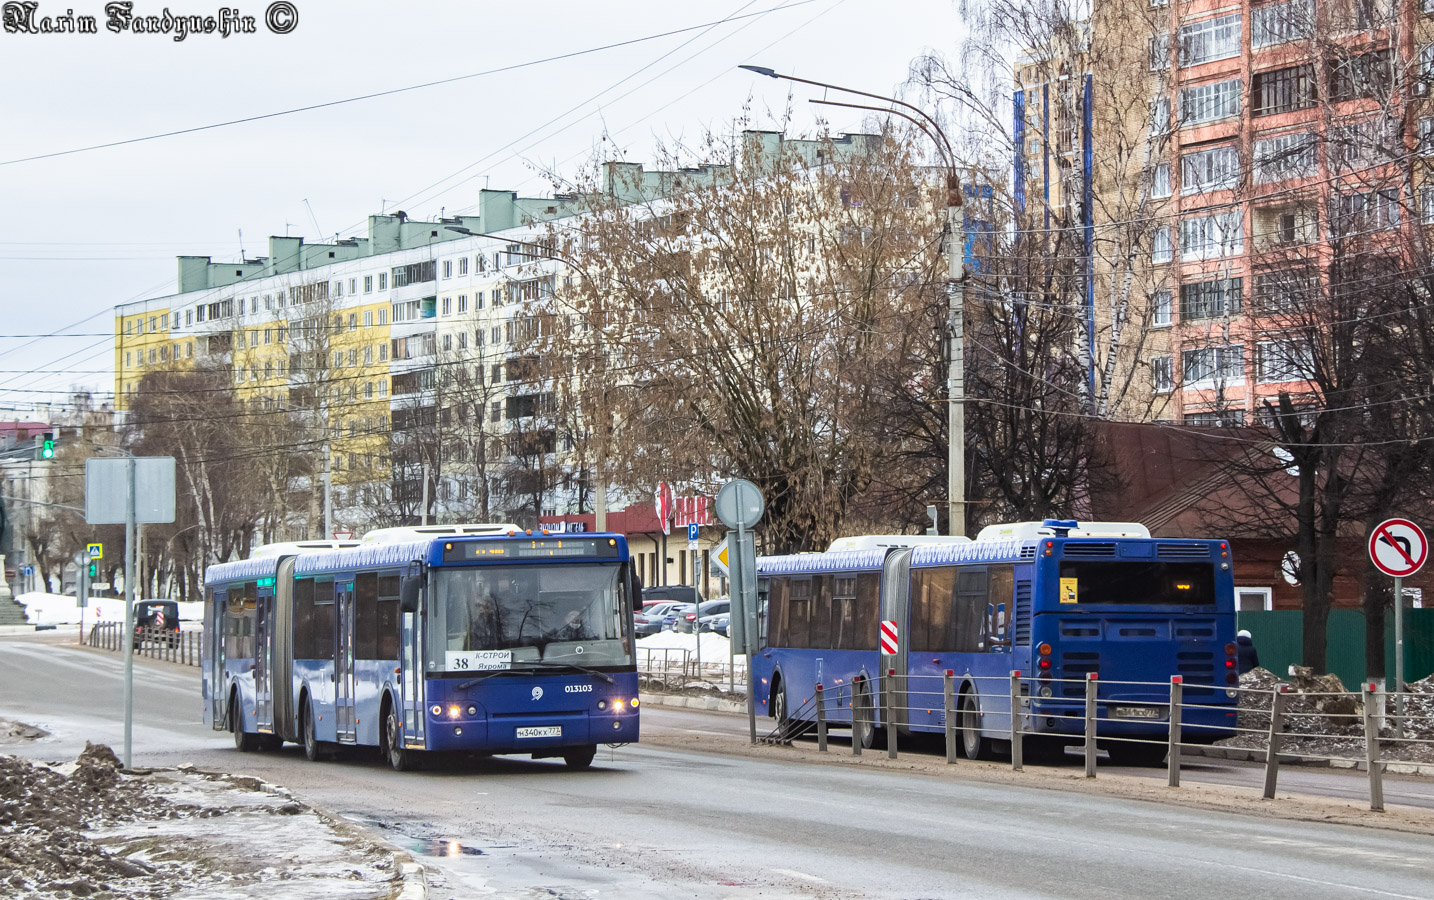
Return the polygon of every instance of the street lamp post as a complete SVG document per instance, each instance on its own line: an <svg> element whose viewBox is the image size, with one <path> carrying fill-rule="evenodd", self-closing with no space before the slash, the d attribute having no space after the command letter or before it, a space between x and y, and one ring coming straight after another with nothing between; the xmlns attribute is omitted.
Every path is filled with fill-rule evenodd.
<svg viewBox="0 0 1434 900"><path fill-rule="evenodd" d="M889 97L818 81L777 73L771 68L742 64L741 69L776 79L809 85L893 104L890 108L812 98L811 103L865 110L898 116L909 121L932 140L947 171L946 186L945 254L947 259L948 423L948 489L949 533L954 536L965 536L964 383L964 273L963 261L965 238L961 215L962 193L952 146L937 122L917 106Z"/></svg>

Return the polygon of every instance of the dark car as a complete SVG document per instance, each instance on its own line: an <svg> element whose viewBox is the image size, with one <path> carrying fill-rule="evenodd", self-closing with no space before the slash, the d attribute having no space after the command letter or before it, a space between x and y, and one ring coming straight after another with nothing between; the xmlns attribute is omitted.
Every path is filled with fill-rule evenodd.
<svg viewBox="0 0 1434 900"><path fill-rule="evenodd" d="M693 604L674 604L667 612L661 623L660 630L665 631L678 631L678 624L686 614L693 612L697 607Z"/></svg>
<svg viewBox="0 0 1434 900"><path fill-rule="evenodd" d="M730 600L712 600L703 602L694 609L689 609L679 620L677 624L677 630L686 633L693 633L702 630L710 630L710 617L730 612Z"/></svg>
<svg viewBox="0 0 1434 900"><path fill-rule="evenodd" d="M704 630L709 630L722 636L727 637L729 632L730 618L730 613L724 613L713 616L710 623L710 628L704 628Z"/></svg>
<svg viewBox="0 0 1434 900"><path fill-rule="evenodd" d="M139 649L145 640L162 641L171 646L178 646L180 629L178 605L176 601L162 600L143 600L134 604L134 617L135 629L134 648Z"/></svg>
<svg viewBox="0 0 1434 900"><path fill-rule="evenodd" d="M642 604L645 609L651 604L659 602L670 602L690 604L700 603L704 599L696 587L683 585L646 587L642 593Z"/></svg>

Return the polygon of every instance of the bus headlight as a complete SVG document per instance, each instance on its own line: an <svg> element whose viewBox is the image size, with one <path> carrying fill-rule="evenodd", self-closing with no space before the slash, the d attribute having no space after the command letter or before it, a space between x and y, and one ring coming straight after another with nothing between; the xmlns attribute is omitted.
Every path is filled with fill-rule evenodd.
<svg viewBox="0 0 1434 900"><path fill-rule="evenodd" d="M448 712L450 718L456 718L459 716L461 711L459 706L454 705L449 707Z"/></svg>

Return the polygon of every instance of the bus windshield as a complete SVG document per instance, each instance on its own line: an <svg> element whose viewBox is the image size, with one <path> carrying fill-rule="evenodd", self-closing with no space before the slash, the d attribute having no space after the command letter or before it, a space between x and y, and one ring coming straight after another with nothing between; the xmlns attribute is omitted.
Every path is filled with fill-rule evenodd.
<svg viewBox="0 0 1434 900"><path fill-rule="evenodd" d="M493 566L434 569L432 575L435 584L428 610L428 671L433 672L462 672L497 669L522 669L524 662L606 667L632 665L630 636L632 623L618 564L572 564L556 566Z"/></svg>
<svg viewBox="0 0 1434 900"><path fill-rule="evenodd" d="M1185 605L1212 606L1215 601L1214 568L1211 563L1183 562L1067 562L1061 562L1059 600L1060 604Z"/></svg>

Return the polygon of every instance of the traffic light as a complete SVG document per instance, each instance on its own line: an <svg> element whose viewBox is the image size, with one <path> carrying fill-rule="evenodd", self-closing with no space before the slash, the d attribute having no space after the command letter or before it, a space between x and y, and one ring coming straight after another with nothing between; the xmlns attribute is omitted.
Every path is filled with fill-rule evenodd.
<svg viewBox="0 0 1434 900"><path fill-rule="evenodd" d="M44 433L42 437L39 455L40 460L49 460L53 459L55 452L55 441L52 433Z"/></svg>
<svg viewBox="0 0 1434 900"><path fill-rule="evenodd" d="M98 569L98 564L93 562L88 565L88 577L93 580L97 577Z"/></svg>

